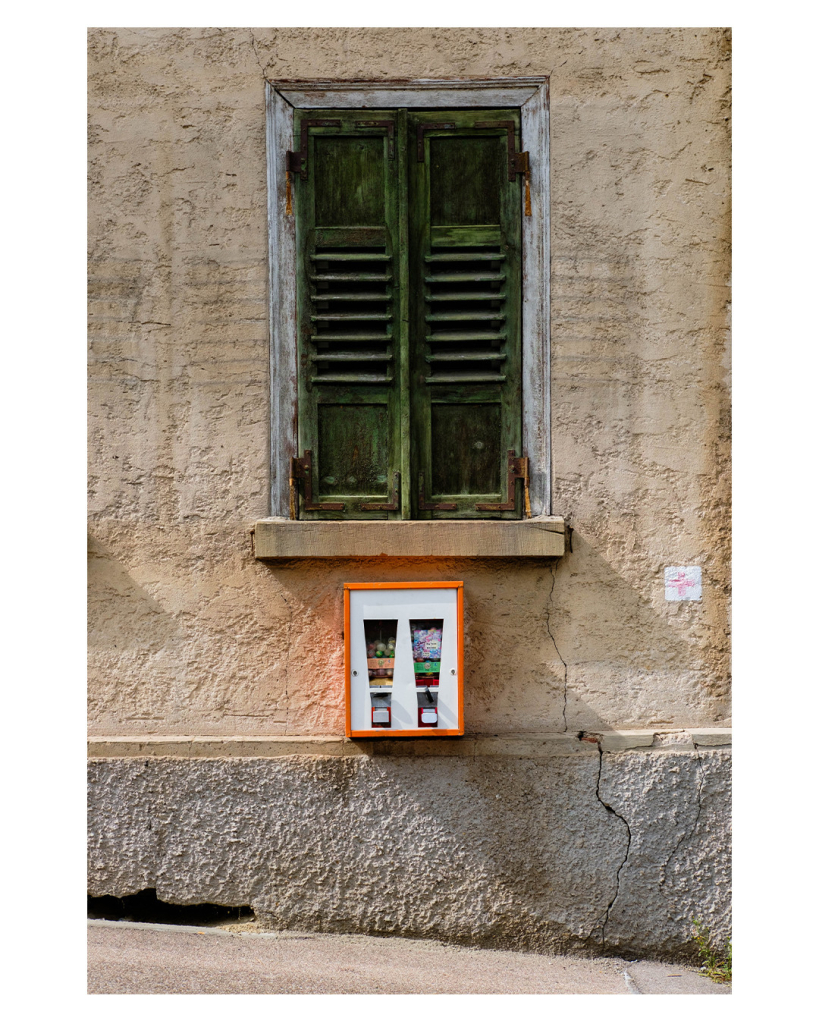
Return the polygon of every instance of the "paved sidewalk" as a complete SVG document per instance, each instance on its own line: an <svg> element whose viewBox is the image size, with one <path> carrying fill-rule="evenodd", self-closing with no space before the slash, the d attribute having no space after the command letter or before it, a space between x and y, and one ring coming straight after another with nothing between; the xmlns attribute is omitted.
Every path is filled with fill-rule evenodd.
<svg viewBox="0 0 819 1024"><path fill-rule="evenodd" d="M611 958L587 959L458 947L431 941L347 935L255 931L88 920L88 993L93 994L614 994L730 994L730 988L713 983L689 967L645 961L630 962Z"/></svg>

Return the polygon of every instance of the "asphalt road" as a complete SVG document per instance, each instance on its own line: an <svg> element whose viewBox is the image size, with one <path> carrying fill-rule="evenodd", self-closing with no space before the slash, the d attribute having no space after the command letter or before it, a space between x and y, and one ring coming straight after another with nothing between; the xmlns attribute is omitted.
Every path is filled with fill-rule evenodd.
<svg viewBox="0 0 819 1024"><path fill-rule="evenodd" d="M730 989L702 977L691 967L645 961L632 962L609 958L587 959L458 947L430 941L350 935L250 931L222 928L88 921L88 994L659 994L730 994Z"/></svg>

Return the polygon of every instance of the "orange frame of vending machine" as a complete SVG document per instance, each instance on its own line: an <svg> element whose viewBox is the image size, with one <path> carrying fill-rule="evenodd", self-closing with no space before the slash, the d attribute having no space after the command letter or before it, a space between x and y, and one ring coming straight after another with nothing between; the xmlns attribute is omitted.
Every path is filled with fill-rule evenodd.
<svg viewBox="0 0 819 1024"><path fill-rule="evenodd" d="M423 737L427 738L460 736L464 734L463 685L463 581L432 581L434 582L347 583L343 584L344 598L344 656L346 733L347 737L379 739ZM351 719L352 700L351 689L351 642L350 591L355 590L408 590L413 589L456 589L457 682L458 729L422 729L385 731L380 729L360 730L353 731Z"/></svg>

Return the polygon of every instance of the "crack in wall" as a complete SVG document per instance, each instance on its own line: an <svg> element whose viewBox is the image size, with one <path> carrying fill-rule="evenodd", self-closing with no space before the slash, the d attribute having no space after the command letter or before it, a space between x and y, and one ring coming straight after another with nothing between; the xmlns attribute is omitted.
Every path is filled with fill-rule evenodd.
<svg viewBox="0 0 819 1024"><path fill-rule="evenodd" d="M552 584L547 602L545 616L546 628L556 652L563 665L564 670L563 687L563 705L562 714L564 725L563 732L568 732L567 717L568 669L567 665L560 652L551 629L551 608L556 581L556 570L554 564L550 568L552 579Z"/></svg>
<svg viewBox="0 0 819 1024"><path fill-rule="evenodd" d="M252 47L256 61L260 68L263 77L266 79L266 65L262 65L259 55L255 36L253 32L252 28L247 28L250 34Z"/></svg>
<svg viewBox="0 0 819 1024"><path fill-rule="evenodd" d="M620 875L628 859L632 840L632 836L629 824L624 817L603 800L600 794L600 784L602 772L603 758L602 746L599 741L597 745L599 756L598 774L596 784L596 797L606 810L624 823L627 833L627 842L625 854L616 874L616 887L614 895L607 907L601 929L601 944L605 948L605 934L611 910L619 895L620 887Z"/></svg>
<svg viewBox="0 0 819 1024"><path fill-rule="evenodd" d="M694 838L700 818L702 807L703 764L698 745L694 744L695 755L697 762L697 801L696 812L693 824L689 832L682 835L664 864L660 888L666 885L668 868L680 849L686 841Z"/></svg>

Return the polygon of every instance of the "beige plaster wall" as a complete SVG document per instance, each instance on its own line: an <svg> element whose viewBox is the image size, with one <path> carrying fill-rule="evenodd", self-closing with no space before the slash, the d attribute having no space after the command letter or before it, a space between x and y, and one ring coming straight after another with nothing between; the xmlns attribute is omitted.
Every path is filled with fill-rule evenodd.
<svg viewBox="0 0 819 1024"><path fill-rule="evenodd" d="M466 581L466 730L492 733L724 725L728 717L728 514L729 36L724 30L412 29L94 29L89 32L90 184L90 724L93 735L342 733L341 582L454 578ZM253 560L249 532L255 519L267 515L269 403L264 78L489 77L551 75L553 416L554 510L573 526L572 551L556 564L463 561L263 565ZM704 582L702 603L666 603L663 592L664 566L701 564Z"/></svg>

